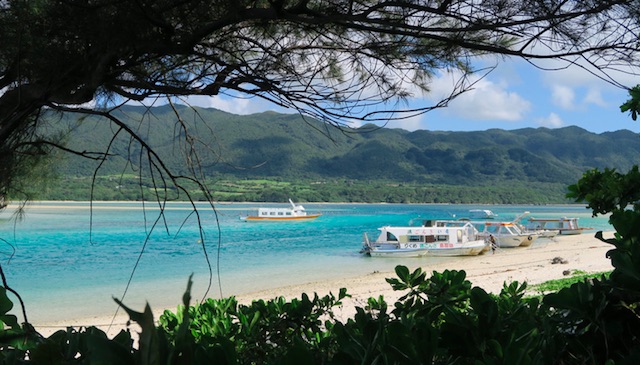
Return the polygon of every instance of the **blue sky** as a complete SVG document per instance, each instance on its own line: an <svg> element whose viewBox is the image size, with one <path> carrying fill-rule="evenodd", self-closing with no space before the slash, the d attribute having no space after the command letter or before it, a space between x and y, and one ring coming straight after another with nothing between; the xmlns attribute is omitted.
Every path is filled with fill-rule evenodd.
<svg viewBox="0 0 640 365"><path fill-rule="evenodd" d="M476 84L473 90L458 97L446 108L436 110L408 120L388 122L387 127L404 129L412 131L420 129L439 131L474 131L495 128L510 130L531 127L559 128L574 125L595 133L625 129L640 133L640 121L634 123L627 113L622 113L619 108L629 97L627 91L603 81L583 70L576 67L555 71L543 71L521 60L511 61L507 60L500 63L496 69ZM216 97L190 100L192 105L212 107L236 114L248 114L271 110L289 112L257 99L239 99ZM409 106L424 105L450 93L451 75L440 74L433 80L431 92L426 95L418 95L409 101ZM620 75L616 80L629 88L640 83L640 78L634 78L628 75Z"/></svg>

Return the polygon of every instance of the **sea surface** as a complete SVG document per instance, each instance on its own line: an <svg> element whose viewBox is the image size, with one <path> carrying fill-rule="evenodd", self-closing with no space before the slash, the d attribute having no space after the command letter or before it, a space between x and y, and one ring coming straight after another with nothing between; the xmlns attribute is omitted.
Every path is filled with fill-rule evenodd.
<svg viewBox="0 0 640 365"><path fill-rule="evenodd" d="M308 212L318 212L323 215L314 221L286 223L252 223L239 221L239 217L253 212L259 207L288 206L284 204L215 204L215 212L208 204L197 204L197 216L189 203L167 203L162 211L158 204L134 202L35 202L26 207L26 214L18 220L10 208L0 212L0 263L8 286L20 294L26 306L29 322L38 323L90 317L116 311L115 296L134 309L142 311L146 301L154 308L175 308L181 301L189 276L193 274L194 288L192 294L194 301L205 297L220 298L296 284L363 275L376 271L391 271L400 264L413 268L420 266L428 270L430 263L464 258L373 258L360 255L363 233L372 238L377 237L377 228L386 225L415 225L426 219L463 218L469 209L491 209L502 220L511 220L526 211L536 218L579 217L581 226L607 231L613 230L606 216L595 217L582 205L538 206L500 205L343 204L303 204Z"/></svg>

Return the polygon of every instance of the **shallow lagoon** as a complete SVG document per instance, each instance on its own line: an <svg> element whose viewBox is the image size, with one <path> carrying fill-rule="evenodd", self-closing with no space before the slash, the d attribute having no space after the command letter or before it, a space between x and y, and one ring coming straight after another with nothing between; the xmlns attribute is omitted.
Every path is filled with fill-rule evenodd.
<svg viewBox="0 0 640 365"><path fill-rule="evenodd" d="M527 210L531 216L549 218L565 216L580 217L580 225L598 230L612 230L607 217L591 217L591 212L580 205L538 206L493 205L349 204L304 204L307 211L323 213L319 219L308 222L251 223L239 221L239 217L267 204L218 204L214 212L207 204L198 204L203 236L198 229L198 220L187 203L168 203L162 215L157 205L119 202L93 202L91 211L89 202L43 202L31 204L22 220L13 221L11 208L0 213L1 263L9 285L20 293L26 304L30 322L34 323L97 315L117 309L113 297L121 298L127 290L124 303L140 311L148 300L153 308L174 308L180 301L189 276L194 274L194 300L209 297L218 298L287 285L342 277L363 275L375 271L391 271L398 264L427 268L430 262L452 259L446 258L373 259L359 254L363 232L375 237L377 228L383 225L403 225L419 223L422 219L442 219L463 217L468 210L476 208L489 209L498 214L500 219L510 220Z"/></svg>

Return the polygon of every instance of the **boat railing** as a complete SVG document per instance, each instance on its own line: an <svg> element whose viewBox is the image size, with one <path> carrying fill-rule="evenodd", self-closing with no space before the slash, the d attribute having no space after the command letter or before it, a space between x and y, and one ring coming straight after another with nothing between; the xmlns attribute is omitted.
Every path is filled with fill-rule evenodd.
<svg viewBox="0 0 640 365"><path fill-rule="evenodd" d="M521 214L517 216L516 217L512 222L512 223L517 224L525 217L531 213L528 211L526 211Z"/></svg>

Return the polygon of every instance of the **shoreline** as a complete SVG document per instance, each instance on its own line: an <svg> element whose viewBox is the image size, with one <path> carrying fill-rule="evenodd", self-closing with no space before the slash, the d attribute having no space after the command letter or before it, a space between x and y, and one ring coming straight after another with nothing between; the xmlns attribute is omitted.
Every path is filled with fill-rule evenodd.
<svg viewBox="0 0 640 365"><path fill-rule="evenodd" d="M529 286L556 279L567 277L566 272L575 273L596 273L609 271L613 269L606 253L612 246L595 238L592 232L573 236L558 236L553 240L542 241L526 248L511 248L499 249L495 254L487 253L477 256L453 258L454 260L434 264L429 267L421 267L428 277L433 271L440 272L447 270L464 270L472 286L478 286L489 292L499 293L505 283L526 281ZM338 320L345 321L355 314L355 307L365 307L368 298L383 296L387 303L394 303L405 292L394 292L385 279L397 277L394 271L379 272L375 271L369 274L293 285L283 285L273 289L257 290L244 294L235 296L240 304L249 304L254 300L262 299L267 300L282 296L288 300L299 298L304 293L311 295L315 293L321 297L330 293L337 295L342 287L353 297L344 299L342 307L334 308ZM106 332L111 339L122 329L129 328L135 336L140 330L136 323L128 324L129 318L123 310L119 310L117 315L108 313L88 318L79 318L70 321L33 323L36 331L47 337L56 331L71 326L76 328L92 325ZM155 321L165 310L176 311L179 301L171 308L152 308ZM411 264L411 258L402 263L412 271L418 267ZM557 256L567 262L556 264L552 263ZM604 232L604 238L613 238L613 232ZM144 308L131 308L141 312ZM176 293L176 297L181 297L182 293Z"/></svg>
<svg viewBox="0 0 640 365"><path fill-rule="evenodd" d="M320 205L324 204L347 205L398 205L453 206L459 205L487 207L529 205L543 206L565 206L569 207L576 206L586 206L586 203L546 203L542 204L524 203L501 204L495 203L401 203L375 202L343 202L305 201L295 203ZM55 207L49 204L61 203L64 204L87 204L91 203L104 204L134 204L157 205L157 200L151 200L89 200L35 200L31 201L27 201L25 207L44 208ZM206 201L192 201L187 200L173 201L162 202L165 204L184 204L207 205L211 204L215 206L220 205L249 205L272 204L279 204L288 205L288 202L251 202L217 201L210 203ZM22 205L18 202L9 202L4 209L14 209Z"/></svg>

